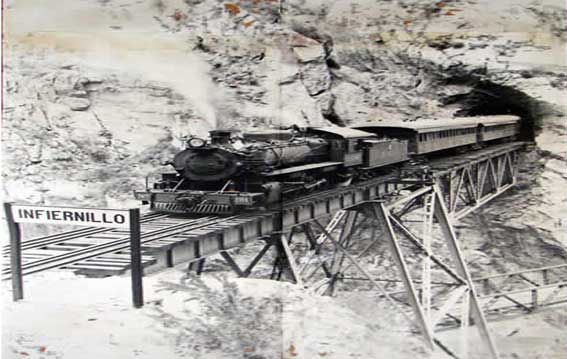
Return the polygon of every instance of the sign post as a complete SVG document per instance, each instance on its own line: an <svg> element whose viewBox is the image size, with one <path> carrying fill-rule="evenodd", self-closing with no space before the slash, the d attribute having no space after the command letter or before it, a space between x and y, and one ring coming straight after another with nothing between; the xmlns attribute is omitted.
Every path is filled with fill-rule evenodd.
<svg viewBox="0 0 567 359"><path fill-rule="evenodd" d="M23 299L23 284L21 260L21 231L19 223L15 222L12 211L12 203L4 203L4 208L10 236L10 264L12 284L13 294L13 301L17 301Z"/></svg>
<svg viewBox="0 0 567 359"><path fill-rule="evenodd" d="M21 232L20 223L40 223L115 228L130 229L131 271L133 304L135 308L143 307L143 287L142 282L143 270L141 258L140 213L139 208L127 210L104 209L23 205L8 203L4 203L4 208L10 235L10 261L13 296L14 302L23 298L23 277L21 253Z"/></svg>
<svg viewBox="0 0 567 359"><path fill-rule="evenodd" d="M131 262L131 270L132 292L133 304L135 308L139 308L143 306L143 286L142 282L143 270L141 258L140 229L140 222L139 220L140 216L139 209L129 209L130 229L130 240Z"/></svg>

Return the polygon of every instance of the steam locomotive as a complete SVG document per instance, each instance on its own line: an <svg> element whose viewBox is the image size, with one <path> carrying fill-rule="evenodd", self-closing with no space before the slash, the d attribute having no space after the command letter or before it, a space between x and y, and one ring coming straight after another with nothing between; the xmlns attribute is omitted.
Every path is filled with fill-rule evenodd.
<svg viewBox="0 0 567 359"><path fill-rule="evenodd" d="M162 173L161 180L153 184L153 188L134 192L136 198L144 204L149 204L152 211L186 214L230 214L241 210L266 208L313 191L340 186L347 186L354 182L371 178L412 158L434 155L451 149L484 146L497 142L513 140L520 134L520 119L515 116L500 116L466 117L444 120L423 120L412 122L376 122L352 128L346 127L295 128L247 132L237 136L230 131L219 130L211 131L209 141L195 137L187 140L185 149L175 155L170 164L175 172Z"/></svg>

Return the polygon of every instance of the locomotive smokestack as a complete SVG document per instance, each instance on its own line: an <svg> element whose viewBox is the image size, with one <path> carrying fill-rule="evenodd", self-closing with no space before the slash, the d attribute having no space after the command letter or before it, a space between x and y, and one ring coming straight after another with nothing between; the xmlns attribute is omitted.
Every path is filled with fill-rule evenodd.
<svg viewBox="0 0 567 359"><path fill-rule="evenodd" d="M210 134L211 140L211 144L228 144L230 141L231 131L229 130L213 130L209 132Z"/></svg>

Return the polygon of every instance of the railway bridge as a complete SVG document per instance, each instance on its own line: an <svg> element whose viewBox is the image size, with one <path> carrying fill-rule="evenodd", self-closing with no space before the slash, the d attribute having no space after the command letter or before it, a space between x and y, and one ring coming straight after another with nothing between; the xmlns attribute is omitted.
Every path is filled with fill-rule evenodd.
<svg viewBox="0 0 567 359"><path fill-rule="evenodd" d="M490 355L495 358L499 356L486 323L486 315L511 310L532 311L545 306L567 302L567 266L558 266L494 277L471 277L460 249L452 223L475 210L514 186L525 142L511 142L460 155L435 159L426 164L407 165L400 173L386 175L350 186L316 193L290 202L282 203L281 207L260 213L242 213L228 217L210 216L184 218L161 214L148 214L141 219L142 261L146 274L182 263L189 263L189 268L201 272L208 257L219 254L239 276L248 277L269 251L275 259L270 276L276 279L288 278L300 285L323 294L332 294L359 283L386 300L412 322L431 347L437 346L454 356L467 357L466 330L471 322L476 325ZM87 228L24 241L22 245L22 274L27 275L50 269L61 268L92 276L120 275L129 269L129 232L119 229ZM389 278L379 277L367 264L366 257L379 245L385 245L392 262ZM456 325L462 327L464 340L461 348L449 348L440 340L439 331ZM233 250L251 243L260 243L254 257L246 265L238 264ZM525 284L522 288L497 285L506 281ZM3 279L10 279L10 269L4 268ZM2 254L9 255L11 248L5 247ZM363 232L371 236L357 235Z"/></svg>

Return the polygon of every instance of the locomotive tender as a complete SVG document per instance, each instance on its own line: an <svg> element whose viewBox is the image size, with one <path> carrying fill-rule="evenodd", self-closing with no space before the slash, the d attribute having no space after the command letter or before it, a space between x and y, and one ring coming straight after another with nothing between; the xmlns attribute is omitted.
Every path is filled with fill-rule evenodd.
<svg viewBox="0 0 567 359"><path fill-rule="evenodd" d="M210 142L196 137L187 141L186 149L176 154L171 162L175 172L163 173L161 180L154 184L153 188L134 192L135 196L154 211L187 214L230 214L240 210L265 208L312 191L340 186L347 186L352 182L371 178L416 156L426 156L457 148L488 145L494 142L509 141L519 135L520 119L515 116L500 116L466 117L444 120L423 120L412 122L375 122L353 128L343 127L328 127L250 132L234 137L231 131L216 130L210 132Z"/></svg>

